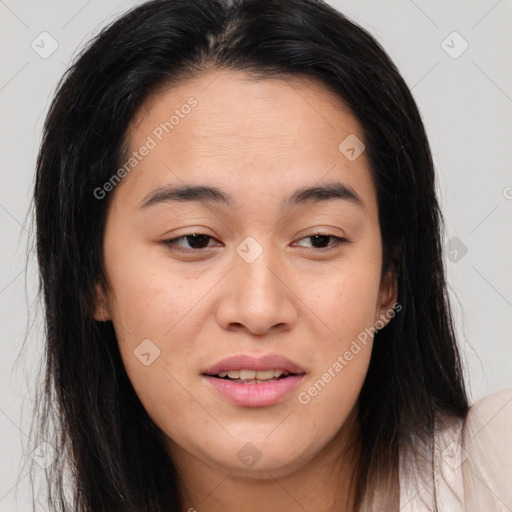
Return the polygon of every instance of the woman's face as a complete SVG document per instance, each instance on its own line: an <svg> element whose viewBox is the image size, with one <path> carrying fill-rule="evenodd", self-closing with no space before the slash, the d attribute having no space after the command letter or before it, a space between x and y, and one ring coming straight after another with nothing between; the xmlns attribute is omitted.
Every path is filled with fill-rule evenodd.
<svg viewBox="0 0 512 512"><path fill-rule="evenodd" d="M262 478L266 469L276 476L290 474L324 452L356 409L356 402L368 368L375 324L382 329L397 298L394 279L381 280L382 254L376 195L364 149L362 128L333 94L317 83L298 79L252 81L243 72L212 71L153 95L139 111L129 130L130 151L123 169L97 193L98 200L111 193L104 243L104 260L110 291L99 288L95 319L113 321L125 369L147 413L166 436L169 452L179 465L196 464ZM172 194L174 187L215 187L212 192ZM231 370L227 377L206 375Z"/></svg>

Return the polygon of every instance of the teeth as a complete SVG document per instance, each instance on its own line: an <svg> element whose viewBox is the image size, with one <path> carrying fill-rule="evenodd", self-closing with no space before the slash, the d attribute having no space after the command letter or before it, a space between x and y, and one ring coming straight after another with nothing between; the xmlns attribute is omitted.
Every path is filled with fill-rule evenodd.
<svg viewBox="0 0 512 512"><path fill-rule="evenodd" d="M235 372L235 373L239 373L239 378L243 380L251 380L255 378L256 378L256 373L260 373L253 370L240 370L239 372ZM231 374L230 376L228 372L228 375L231 379Z"/></svg>
<svg viewBox="0 0 512 512"><path fill-rule="evenodd" d="M272 370L263 370L265 371L260 371L254 372L255 376L254 378L258 379L259 380L266 380L274 378L274 371ZM242 375L242 371L239 378L244 378Z"/></svg>
<svg viewBox="0 0 512 512"><path fill-rule="evenodd" d="M255 379L262 380L268 380L279 377L284 374L288 376L289 372L282 370L277 369L271 370L266 370L258 371L243 369L241 370L232 370L219 372L218 375L220 378L229 377L230 379L234 379L251 380Z"/></svg>

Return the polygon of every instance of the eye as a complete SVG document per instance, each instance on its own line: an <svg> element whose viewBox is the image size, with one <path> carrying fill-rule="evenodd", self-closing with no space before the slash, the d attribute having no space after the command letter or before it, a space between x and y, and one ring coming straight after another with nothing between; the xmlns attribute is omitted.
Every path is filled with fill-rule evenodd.
<svg viewBox="0 0 512 512"><path fill-rule="evenodd" d="M184 247L176 242L186 240L189 244L189 246L183 249L190 250L200 250L208 247L208 243L210 240L214 240L214 238L208 235L204 234L197 234L188 234L178 237L164 241L164 243L170 246Z"/></svg>
<svg viewBox="0 0 512 512"><path fill-rule="evenodd" d="M191 234L187 234L171 239L165 240L164 243L169 246L174 246L182 249L176 249L181 250L199 251L213 246L208 245L210 241L215 239L209 235L197 233L193 233ZM345 238L339 237L331 234L318 233L300 239L303 240L311 239L313 246L310 248L322 250L336 247L342 243L348 243L349 241ZM179 242L184 241L188 243L188 247L183 247ZM334 243L329 243L330 238Z"/></svg>
<svg viewBox="0 0 512 512"><path fill-rule="evenodd" d="M301 240L305 240L309 239L312 241L314 249L328 249L336 247L341 244L350 242L346 238L340 237L334 235L323 233L316 233L318 234L308 236L301 239ZM333 243L329 244L329 239L335 240ZM317 245L324 246L319 248Z"/></svg>

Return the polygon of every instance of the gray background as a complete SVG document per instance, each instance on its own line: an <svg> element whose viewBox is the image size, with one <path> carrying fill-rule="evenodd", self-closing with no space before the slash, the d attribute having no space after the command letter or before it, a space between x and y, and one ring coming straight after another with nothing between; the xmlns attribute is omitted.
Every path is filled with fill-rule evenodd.
<svg viewBox="0 0 512 512"><path fill-rule="evenodd" d="M374 35L394 60L412 90L426 124L438 173L438 185L446 222L446 253L450 289L464 361L470 379L471 397L473 401L493 391L512 385L511 355L512 284L511 280L512 228L512 182L510 145L512 128L512 52L510 30L512 19L512 0L442 1L331 1L332 4ZM1 342L0 375L0 511L30 511L27 472L22 466L24 447L28 441L31 412L31 387L42 349L42 321L35 304L37 281L33 250L28 249L31 219L28 213L35 163L43 120L56 85L77 49L105 24L140 1L121 2L92 0L50 1L0 0L0 40L2 51L0 82L0 125L1 155L0 224L1 250L0 285ZM31 46L33 40L40 53L51 49L51 40L41 32L48 32L59 46L49 57L43 59ZM28 350L16 361L29 322Z"/></svg>

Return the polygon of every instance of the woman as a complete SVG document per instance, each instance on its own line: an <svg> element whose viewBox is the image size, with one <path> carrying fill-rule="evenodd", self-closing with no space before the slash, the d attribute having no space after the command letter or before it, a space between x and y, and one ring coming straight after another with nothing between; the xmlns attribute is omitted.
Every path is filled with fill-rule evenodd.
<svg viewBox="0 0 512 512"><path fill-rule="evenodd" d="M316 0L154 1L132 10L101 33L80 56L61 83L49 112L38 162L35 192L38 258L46 310L47 365L40 419L42 436L48 438L47 420L53 417L60 429L55 444L58 456L49 473L50 509L87 511L420 510L497 510L508 499L498 477L507 472L505 447L480 443L480 431L505 444L511 412L492 423L490 410L512 399L510 389L486 398L470 410L447 297L441 249L441 222L431 155L420 114L409 91L393 63L371 36L326 4ZM482 470L490 456L501 475ZM66 469L71 476L71 497L65 484Z"/></svg>

